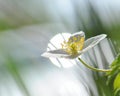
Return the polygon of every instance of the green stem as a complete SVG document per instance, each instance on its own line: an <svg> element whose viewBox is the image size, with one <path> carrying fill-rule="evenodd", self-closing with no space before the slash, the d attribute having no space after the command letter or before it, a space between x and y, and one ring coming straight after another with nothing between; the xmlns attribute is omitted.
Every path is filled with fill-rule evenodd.
<svg viewBox="0 0 120 96"><path fill-rule="evenodd" d="M88 68L95 71L102 72L110 72L112 70L110 69L99 69L91 66L86 63L80 58L78 56L78 60L84 65Z"/></svg>

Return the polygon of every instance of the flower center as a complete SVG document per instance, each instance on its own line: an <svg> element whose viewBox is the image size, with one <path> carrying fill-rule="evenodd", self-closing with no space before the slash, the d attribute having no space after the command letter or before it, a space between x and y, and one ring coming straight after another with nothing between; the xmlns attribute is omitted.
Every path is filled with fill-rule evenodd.
<svg viewBox="0 0 120 96"><path fill-rule="evenodd" d="M65 40L61 45L62 45L62 49L63 49L70 55L74 55L78 54L78 52L82 50L84 45L84 40L85 40L84 36L76 35L77 36L72 36L68 39L67 43Z"/></svg>

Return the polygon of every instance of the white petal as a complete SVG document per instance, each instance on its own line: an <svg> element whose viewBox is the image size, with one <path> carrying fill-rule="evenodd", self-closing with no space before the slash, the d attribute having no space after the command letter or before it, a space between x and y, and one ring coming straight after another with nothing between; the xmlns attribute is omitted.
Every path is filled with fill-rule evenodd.
<svg viewBox="0 0 120 96"><path fill-rule="evenodd" d="M48 51L42 54L41 56L45 57L49 57L47 58L51 57L60 58L64 58L69 57L69 53L68 55L63 49L57 49L59 50L54 50Z"/></svg>
<svg viewBox="0 0 120 96"><path fill-rule="evenodd" d="M42 54L41 56L49 58L52 57L56 58L60 58L73 59L79 56L79 54L74 55L70 55L62 49L57 49L59 50L54 50L48 51Z"/></svg>
<svg viewBox="0 0 120 96"><path fill-rule="evenodd" d="M90 38L85 41L84 48L83 49L79 54L83 53L90 49L96 45L100 42L102 41L100 40L102 40L108 35L104 34L100 34L102 35L98 35L94 37Z"/></svg>
<svg viewBox="0 0 120 96"><path fill-rule="evenodd" d="M75 33L71 35L73 36L78 36L78 35L82 37L84 36L85 38L85 33L82 31L78 32Z"/></svg>
<svg viewBox="0 0 120 96"><path fill-rule="evenodd" d="M61 49L62 45L61 47L61 43L63 43L63 42L68 40L68 38L72 35L69 33L60 33L56 35L51 39L49 44L47 45L52 44L52 46L53 46L57 49ZM54 50L51 46L50 50Z"/></svg>
<svg viewBox="0 0 120 96"><path fill-rule="evenodd" d="M50 59L52 63L58 67L66 68L73 67L71 66L76 65L76 61L73 59L59 58L54 58L50 57L49 59Z"/></svg>
<svg viewBox="0 0 120 96"><path fill-rule="evenodd" d="M70 42L76 42L80 41L80 40L83 36L85 39L85 35L83 31L82 31L75 33L70 36L69 41ZM76 38L76 40L73 39Z"/></svg>

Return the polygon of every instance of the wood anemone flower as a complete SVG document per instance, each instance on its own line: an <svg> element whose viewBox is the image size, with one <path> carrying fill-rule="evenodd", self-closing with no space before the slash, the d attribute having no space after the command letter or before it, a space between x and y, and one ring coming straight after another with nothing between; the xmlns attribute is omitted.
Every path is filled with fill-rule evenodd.
<svg viewBox="0 0 120 96"><path fill-rule="evenodd" d="M67 33L62 33L58 34L51 39L49 44L48 45L47 51L40 56L42 56L50 58L50 57L59 58L73 59L78 57L85 52L92 48L99 43L105 38L106 38L107 35L105 34L98 35L90 38L86 40L85 39L85 33L82 31L78 32L77 32L73 34ZM54 48L50 49L52 45L52 47Z"/></svg>

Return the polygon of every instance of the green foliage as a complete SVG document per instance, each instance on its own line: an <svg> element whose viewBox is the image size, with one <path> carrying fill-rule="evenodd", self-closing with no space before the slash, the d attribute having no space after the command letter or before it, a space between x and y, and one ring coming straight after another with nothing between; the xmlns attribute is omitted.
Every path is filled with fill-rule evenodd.
<svg viewBox="0 0 120 96"><path fill-rule="evenodd" d="M18 27L16 25L14 26L10 24L4 20L0 20L0 31L2 32L3 30L14 29Z"/></svg>
<svg viewBox="0 0 120 96"><path fill-rule="evenodd" d="M107 85L108 84L109 85L113 84L112 85L114 92L114 96L120 96L120 53L115 60L113 62L110 67L112 70L111 72L107 73L108 77Z"/></svg>
<svg viewBox="0 0 120 96"><path fill-rule="evenodd" d="M118 73L114 81L114 86L115 94L116 96L120 96L120 73Z"/></svg>

